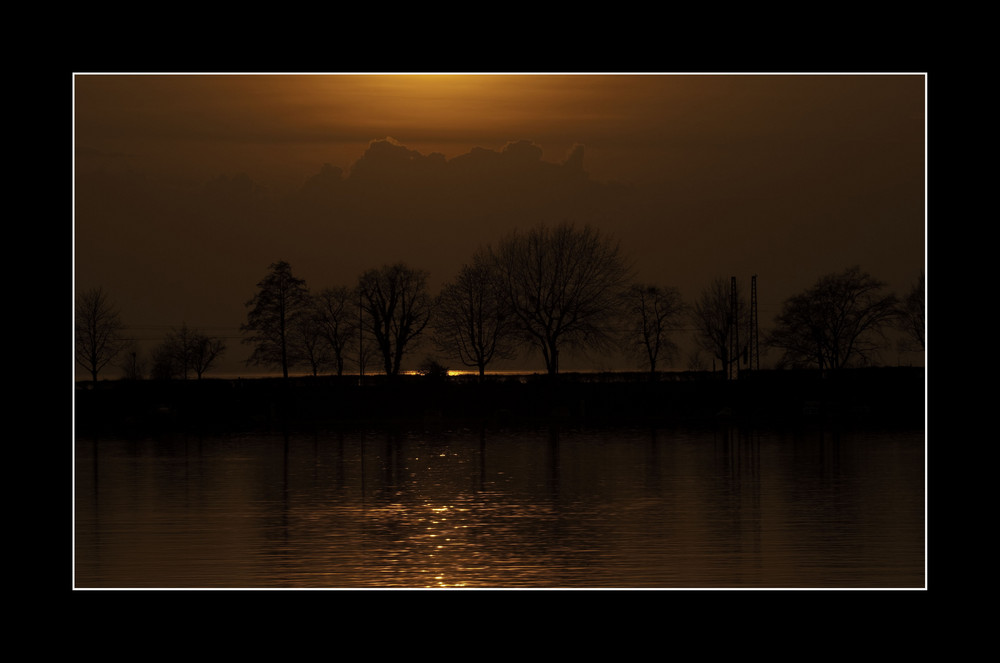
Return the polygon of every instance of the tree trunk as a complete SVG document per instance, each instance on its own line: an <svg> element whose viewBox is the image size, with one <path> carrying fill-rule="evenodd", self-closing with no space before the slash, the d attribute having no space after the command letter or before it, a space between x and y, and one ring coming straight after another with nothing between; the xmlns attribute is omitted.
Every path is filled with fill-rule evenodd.
<svg viewBox="0 0 1000 663"><path fill-rule="evenodd" d="M287 379L288 375L288 369L287 356L286 343L283 335L282 337L281 346L281 363L282 367L283 377Z"/></svg>
<svg viewBox="0 0 1000 663"><path fill-rule="evenodd" d="M554 376L558 374L559 368L559 351L555 344L550 344L550 348L548 360L548 375Z"/></svg>

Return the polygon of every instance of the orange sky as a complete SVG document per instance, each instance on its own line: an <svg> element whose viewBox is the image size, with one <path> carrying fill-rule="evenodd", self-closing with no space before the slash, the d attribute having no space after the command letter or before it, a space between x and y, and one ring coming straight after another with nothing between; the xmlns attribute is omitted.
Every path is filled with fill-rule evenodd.
<svg viewBox="0 0 1000 663"><path fill-rule="evenodd" d="M589 145L591 166L600 164L603 176L612 177L616 174L606 163L626 152L723 144L728 141L848 138L886 141L911 140L923 124L922 91L922 76L682 76L634 75L272 75L78 76L75 85L77 145L123 154L136 152L169 160L207 151L221 163L281 157L306 165L314 154L348 167L370 140L390 136L423 153L439 151L451 158L476 146L498 149L509 141L528 139L541 145L546 159L561 159L575 142ZM884 104L908 103L888 115ZM847 136L853 127L863 135Z"/></svg>
<svg viewBox="0 0 1000 663"><path fill-rule="evenodd" d="M243 320L243 306L270 262L284 258L315 287L351 281L361 269L399 258L430 271L435 285L449 278L477 246L536 216L598 224L619 235L644 280L677 286L692 301L711 278L759 274L768 306L761 319L773 317L781 301L825 273L858 264L900 291L915 280L925 261L925 75L74 75L75 278L80 287L101 284L120 300L127 321L156 330L181 325L236 329ZM575 145L582 145L584 178L571 198L560 203L551 190L528 193L491 171L490 179L470 185L473 170L463 175L462 204L432 199L426 186L384 190L362 213L337 201L322 209L295 196L329 163L346 177L373 142L386 138L422 157L438 151L457 165L475 149L500 153L509 142L531 141L545 164L561 164ZM244 193L231 192L225 201L200 194L207 183L245 175ZM386 183L403 181L372 153L365 161ZM254 188L266 192L268 204L236 199ZM480 194L483 207L473 207L469 186Z"/></svg>
<svg viewBox="0 0 1000 663"><path fill-rule="evenodd" d="M620 139L622 128L642 124L633 118L646 114L651 103L661 106L671 89L657 87L654 100L640 83L640 77L523 75L298 75L268 76L249 75L151 76L82 76L76 79L76 122L78 147L99 149L107 153L153 159L161 166L192 158L199 164L258 166L277 157L284 163L314 169L317 158L348 168L371 140L390 136L423 153L440 152L451 158L477 146L498 149L510 141L529 139L542 145L547 159L558 160L583 136L612 148Z"/></svg>

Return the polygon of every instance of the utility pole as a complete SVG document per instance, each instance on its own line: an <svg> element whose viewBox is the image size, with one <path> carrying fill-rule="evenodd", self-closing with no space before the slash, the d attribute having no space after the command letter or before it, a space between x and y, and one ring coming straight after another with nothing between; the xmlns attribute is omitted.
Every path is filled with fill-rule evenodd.
<svg viewBox="0 0 1000 663"><path fill-rule="evenodd" d="M732 275L731 280L730 307L730 325L729 348L727 374L728 379L738 379L740 352L739 335L739 302L736 277Z"/></svg>
<svg viewBox="0 0 1000 663"><path fill-rule="evenodd" d="M751 289L750 332L751 337L748 345L749 359L748 368L751 370L759 370L759 327L758 314L757 291L757 276L753 274Z"/></svg>
<svg viewBox="0 0 1000 663"><path fill-rule="evenodd" d="M363 333L363 306L362 291L360 286L358 290L359 300L359 382L359 386L363 386L364 378L364 356Z"/></svg>

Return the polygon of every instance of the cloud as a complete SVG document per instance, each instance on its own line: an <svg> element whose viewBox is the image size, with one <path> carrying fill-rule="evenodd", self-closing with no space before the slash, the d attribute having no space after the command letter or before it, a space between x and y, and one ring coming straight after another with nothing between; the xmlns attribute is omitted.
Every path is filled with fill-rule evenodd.
<svg viewBox="0 0 1000 663"><path fill-rule="evenodd" d="M324 214L331 220L357 218L377 222L373 229L391 233L432 231L414 224L421 221L433 222L434 227L444 231L471 220L490 223L489 232L506 231L510 226L567 220L591 222L609 214L621 201L621 189L592 180L583 169L583 147L578 145L563 164L543 161L541 147L528 140L510 141L499 151L478 147L449 160L439 153L423 154L389 138L372 142L347 173L325 166L309 180L293 199L299 211L314 218Z"/></svg>
<svg viewBox="0 0 1000 663"><path fill-rule="evenodd" d="M604 222L622 208L624 190L592 180L583 169L583 146L578 146L564 163L544 161L541 148L529 140L510 141L500 151L477 147L449 160L439 153L424 154L390 138L372 141L365 152L346 172L327 163L284 202L286 223L310 238L310 246L327 246L332 254L346 252L355 264L362 256L374 265L400 259L430 271L435 282L448 278L481 246L494 241L513 228L568 220L582 224Z"/></svg>

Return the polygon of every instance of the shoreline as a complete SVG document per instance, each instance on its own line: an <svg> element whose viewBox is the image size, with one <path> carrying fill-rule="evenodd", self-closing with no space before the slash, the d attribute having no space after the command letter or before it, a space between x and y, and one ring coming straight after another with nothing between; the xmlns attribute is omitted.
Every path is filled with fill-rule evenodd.
<svg viewBox="0 0 1000 663"><path fill-rule="evenodd" d="M77 382L74 397L74 424L77 433L88 435L169 432L234 432L339 429L363 427L479 425L496 428L553 423L594 426L618 426L734 423L752 425L821 424L921 426L925 424L925 369L921 367L880 367L844 370L827 376L815 371L765 370L742 374L738 380L727 380L713 373L662 373L653 381L647 373L563 373L556 379L537 374L489 376L481 383L472 376L368 376L360 386L357 376L336 376L145 381Z"/></svg>

